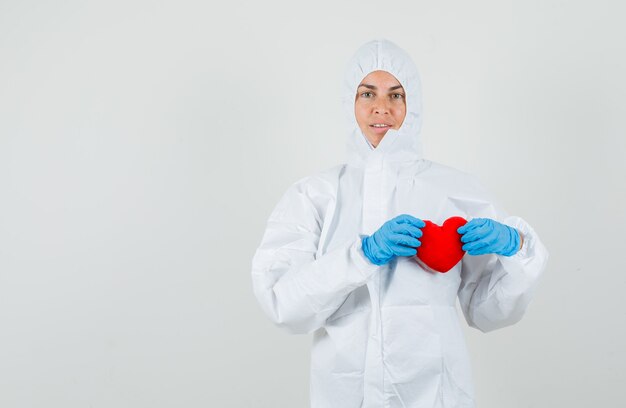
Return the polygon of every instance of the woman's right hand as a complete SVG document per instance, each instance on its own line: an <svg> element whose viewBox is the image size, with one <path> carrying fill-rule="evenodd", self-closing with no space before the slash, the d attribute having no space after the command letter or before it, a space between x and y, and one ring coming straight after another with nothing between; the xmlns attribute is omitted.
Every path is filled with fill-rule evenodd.
<svg viewBox="0 0 626 408"><path fill-rule="evenodd" d="M414 256L417 252L416 248L421 245L419 238L423 235L421 230L426 224L420 219L407 214L402 214L386 222L373 234L362 239L362 246L365 256L373 263L377 265L382 265L387 263L395 256Z"/></svg>

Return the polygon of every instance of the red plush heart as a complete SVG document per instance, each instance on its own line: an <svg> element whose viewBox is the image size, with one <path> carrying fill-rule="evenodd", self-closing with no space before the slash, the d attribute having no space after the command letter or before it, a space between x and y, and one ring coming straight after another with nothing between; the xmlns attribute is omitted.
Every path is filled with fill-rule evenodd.
<svg viewBox="0 0 626 408"><path fill-rule="evenodd" d="M421 246L417 248L417 257L426 265L432 269L439 272L444 273L450 270L461 260L465 253L462 247L464 244L461 240L461 235L456 230L468 221L461 217L455 216L448 219L440 226L428 220L424 220L426 225L422 228L423 236L420 238Z"/></svg>

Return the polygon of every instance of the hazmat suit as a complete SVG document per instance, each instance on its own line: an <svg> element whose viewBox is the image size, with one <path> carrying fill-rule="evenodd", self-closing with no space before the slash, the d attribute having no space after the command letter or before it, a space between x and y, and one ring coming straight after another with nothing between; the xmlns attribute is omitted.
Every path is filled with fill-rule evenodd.
<svg viewBox="0 0 626 408"><path fill-rule="evenodd" d="M456 307L457 297L467 324L485 333L514 324L523 317L546 265L548 252L531 226L520 217L510 216L501 209L477 179L471 175L422 157L420 137L421 112L420 83L417 69L409 56L392 42L381 39L363 44L347 65L342 94L348 133L346 162L295 182L283 195L269 217L264 235L252 261L253 291L263 311L274 324L293 334L313 333L310 366L310 399L312 408L470 408L476 405L469 358ZM364 256L361 239L372 234L388 220L400 214L409 214L441 225L448 217L489 218L518 229L524 236L522 248L513 256L465 254L461 262L444 274L423 269L414 257L397 257L384 265L375 265ZM361 132L355 117L354 106L357 87L365 76L375 70L384 70L395 76L404 88L406 95L406 118L399 129L389 129L375 149Z"/></svg>

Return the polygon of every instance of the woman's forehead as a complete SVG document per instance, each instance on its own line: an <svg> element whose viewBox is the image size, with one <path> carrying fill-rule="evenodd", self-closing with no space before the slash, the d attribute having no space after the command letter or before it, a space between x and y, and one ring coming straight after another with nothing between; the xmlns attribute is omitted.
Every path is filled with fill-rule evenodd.
<svg viewBox="0 0 626 408"><path fill-rule="evenodd" d="M386 71L380 70L372 71L361 80L358 86L362 86L369 85L368 88L377 87L389 87L387 88L393 87L396 89L403 86L400 82L395 76L390 73Z"/></svg>

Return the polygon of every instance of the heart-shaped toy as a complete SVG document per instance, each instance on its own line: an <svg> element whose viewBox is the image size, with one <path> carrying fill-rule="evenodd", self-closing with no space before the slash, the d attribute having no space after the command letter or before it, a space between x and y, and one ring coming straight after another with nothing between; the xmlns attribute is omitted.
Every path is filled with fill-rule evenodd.
<svg viewBox="0 0 626 408"><path fill-rule="evenodd" d="M461 240L461 235L457 231L457 229L468 222L462 217L456 216L449 218L440 226L428 220L424 220L426 225L421 229L423 234L420 240L421 246L417 248L417 258L430 268L439 272L444 273L450 270L461 260L465 253L462 247L464 244Z"/></svg>

